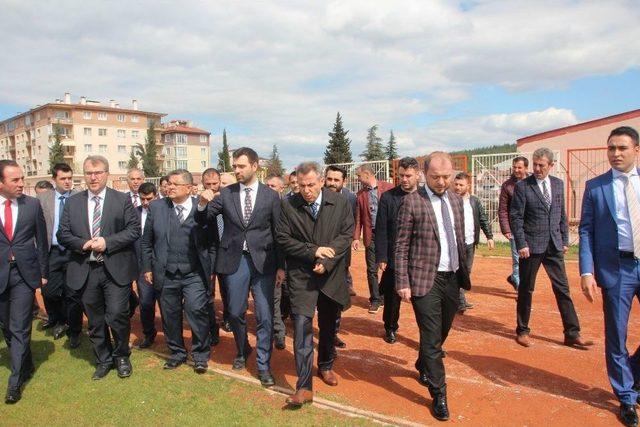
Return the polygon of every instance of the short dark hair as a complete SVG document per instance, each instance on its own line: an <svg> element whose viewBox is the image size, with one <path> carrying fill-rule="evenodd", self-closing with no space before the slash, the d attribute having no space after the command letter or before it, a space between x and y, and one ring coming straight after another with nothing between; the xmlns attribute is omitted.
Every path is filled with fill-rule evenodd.
<svg viewBox="0 0 640 427"><path fill-rule="evenodd" d="M167 177L174 176L182 176L182 177L186 184L194 185L193 184L193 177L191 173L188 170L184 169L177 169L168 173Z"/></svg>
<svg viewBox="0 0 640 427"><path fill-rule="evenodd" d="M297 171L295 168L289 175L289 177L296 176L297 176Z"/></svg>
<svg viewBox="0 0 640 427"><path fill-rule="evenodd" d="M220 172L218 169L214 168L206 168L202 173L202 178L204 178L206 176L215 175L220 176Z"/></svg>
<svg viewBox="0 0 640 427"><path fill-rule="evenodd" d="M54 187L51 183L51 182L45 180L41 180L36 183L34 187L36 189L45 189L49 190L50 189L54 189Z"/></svg>
<svg viewBox="0 0 640 427"><path fill-rule="evenodd" d="M622 126L616 128L612 130L607 139L607 143L613 136L627 136L631 138L634 143L637 147L639 144L639 135L637 131L633 128L629 126Z"/></svg>
<svg viewBox="0 0 640 427"><path fill-rule="evenodd" d="M347 176L347 173L345 169L338 166L332 165L328 165L325 170L325 177L329 171L338 172L340 172L342 175L342 179L345 180Z"/></svg>
<svg viewBox="0 0 640 427"><path fill-rule="evenodd" d="M52 171L52 177L56 179L58 172L63 172L67 173L69 172L73 173L73 171L71 167L66 163L57 163L53 166Z"/></svg>
<svg viewBox="0 0 640 427"><path fill-rule="evenodd" d="M259 158L257 153L252 149L247 147L242 147L235 150L232 155L233 159L237 159L241 156L246 156L251 164L259 162Z"/></svg>
<svg viewBox="0 0 640 427"><path fill-rule="evenodd" d="M149 194L154 193L152 194L157 195L157 189L155 185L153 183L149 182L145 182L140 185L138 192L141 194Z"/></svg>
<svg viewBox="0 0 640 427"><path fill-rule="evenodd" d="M166 175L162 176L161 176L159 181L159 185L162 185L163 182L168 182L168 176Z"/></svg>
<svg viewBox="0 0 640 427"><path fill-rule="evenodd" d="M454 179L457 180L463 180L470 181L470 175L466 172L459 172L455 177Z"/></svg>
<svg viewBox="0 0 640 427"><path fill-rule="evenodd" d="M522 156L518 156L513 159L512 164L514 165L519 162L523 162L524 166L527 167L529 166L529 161L526 157Z"/></svg>
<svg viewBox="0 0 640 427"><path fill-rule="evenodd" d="M0 181L4 182L4 169L7 167L19 167L18 163L16 161L8 159L4 159L6 160L0 160Z"/></svg>
<svg viewBox="0 0 640 427"><path fill-rule="evenodd" d="M411 157L405 157L401 159L400 159L398 163L398 168L402 168L406 170L407 169L412 168L418 171L419 171L420 167L419 164L415 158Z"/></svg>

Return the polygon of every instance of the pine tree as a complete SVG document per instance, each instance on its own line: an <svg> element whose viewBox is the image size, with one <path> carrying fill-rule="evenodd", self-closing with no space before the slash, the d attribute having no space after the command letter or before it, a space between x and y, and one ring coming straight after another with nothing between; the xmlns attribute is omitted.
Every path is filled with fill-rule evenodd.
<svg viewBox="0 0 640 427"><path fill-rule="evenodd" d="M54 140L49 153L49 173L53 173L53 166L58 163L64 163L64 148L62 144L62 135L61 128L59 124L53 126L54 134Z"/></svg>
<svg viewBox="0 0 640 427"><path fill-rule="evenodd" d="M394 130L391 130L389 140L385 149L385 151L386 157L389 162L393 161L394 159L398 157L397 149L397 145L393 131Z"/></svg>
<svg viewBox="0 0 640 427"><path fill-rule="evenodd" d="M378 137L377 134L378 125L374 125L368 129L367 139L367 143L366 148L364 152L360 154L364 161L374 161L385 160L385 151L382 144L382 138Z"/></svg>
<svg viewBox="0 0 640 427"><path fill-rule="evenodd" d="M130 169L137 169L139 166L139 161L135 153L138 149L133 147L130 153L130 157L128 161L127 168Z"/></svg>
<svg viewBox="0 0 640 427"><path fill-rule="evenodd" d="M338 112L333 128L333 131L328 133L330 138L324 154L324 164L349 163L353 162L350 145L351 141L347 136L349 131L344 130L340 113Z"/></svg>
<svg viewBox="0 0 640 427"><path fill-rule="evenodd" d="M273 145L273 150L270 157L268 161L267 171L267 175L271 175L282 176L284 172L282 165L281 158L280 160L277 145Z"/></svg>
<svg viewBox="0 0 640 427"><path fill-rule="evenodd" d="M157 162L157 147L155 139L155 124L153 121L149 121L144 147L140 144L136 144L136 148L141 159L143 172L148 177L157 177L161 175Z"/></svg>
<svg viewBox="0 0 640 427"><path fill-rule="evenodd" d="M218 153L218 168L223 172L228 172L232 171L232 169L229 154L229 147L227 141L226 128L223 131L223 138L222 149Z"/></svg>

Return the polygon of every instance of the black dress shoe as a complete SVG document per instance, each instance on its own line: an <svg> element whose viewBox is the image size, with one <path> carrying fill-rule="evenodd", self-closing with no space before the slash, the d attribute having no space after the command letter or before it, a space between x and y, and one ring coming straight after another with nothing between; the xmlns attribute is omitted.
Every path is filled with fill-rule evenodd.
<svg viewBox="0 0 640 427"><path fill-rule="evenodd" d="M228 333L229 332L231 332L231 326L229 321L223 321L221 328L224 331Z"/></svg>
<svg viewBox="0 0 640 427"><path fill-rule="evenodd" d="M118 374L119 378L126 378L131 376L132 372L132 366L128 357L120 357L116 358L116 367Z"/></svg>
<svg viewBox="0 0 640 427"><path fill-rule="evenodd" d="M516 292L518 289L518 287L513 279L512 275L508 275L510 276L507 276L507 281L514 289Z"/></svg>
<svg viewBox="0 0 640 427"><path fill-rule="evenodd" d="M148 348L152 346L155 340L156 334L157 333L154 333L150 335L146 335L141 343L140 342L139 348L142 349Z"/></svg>
<svg viewBox="0 0 640 427"><path fill-rule="evenodd" d="M68 329L68 325L64 324L58 324L54 327L53 332L53 336L54 340L57 340L63 337L66 333Z"/></svg>
<svg viewBox="0 0 640 427"><path fill-rule="evenodd" d="M79 347L80 345L80 335L78 334L76 335L70 335L69 338L69 346L71 349L75 349Z"/></svg>
<svg viewBox="0 0 640 427"><path fill-rule="evenodd" d="M162 368L168 370L172 370L177 368L186 362L185 360L181 360L173 359L169 358L164 364Z"/></svg>
<svg viewBox="0 0 640 427"><path fill-rule="evenodd" d="M58 322L50 320L46 320L41 323L41 327L43 330L50 329L56 326Z"/></svg>
<svg viewBox="0 0 640 427"><path fill-rule="evenodd" d="M5 398L5 403L8 404L14 404L18 402L21 398L21 392L20 388L15 388L9 387L7 391Z"/></svg>
<svg viewBox="0 0 640 427"><path fill-rule="evenodd" d="M198 374L202 374L206 373L208 369L208 365L207 362L203 361L198 361L194 362L194 372Z"/></svg>
<svg viewBox="0 0 640 427"><path fill-rule="evenodd" d="M392 330L386 330L385 333L384 341L390 344L392 344L396 342L396 332Z"/></svg>
<svg viewBox="0 0 640 427"><path fill-rule="evenodd" d="M263 387L271 387L275 385L275 381L270 371L268 370L264 370L266 371L258 371L258 376Z"/></svg>
<svg viewBox="0 0 640 427"><path fill-rule="evenodd" d="M620 409L620 419L624 425L630 427L634 427L638 426L638 417L635 405L621 404Z"/></svg>
<svg viewBox="0 0 640 427"><path fill-rule="evenodd" d="M275 338L275 347L276 349L281 350L285 349L285 338L283 335L282 337L278 336L276 337Z"/></svg>
<svg viewBox="0 0 640 427"><path fill-rule="evenodd" d="M110 364L108 365L98 365L92 377L93 380L99 380L105 377L113 367L114 366Z"/></svg>
<svg viewBox="0 0 640 427"><path fill-rule="evenodd" d="M346 347L346 343L342 340L336 335L334 339L334 346L342 349Z"/></svg>
<svg viewBox="0 0 640 427"><path fill-rule="evenodd" d="M449 412L447 404L446 394L437 394L433 399L433 414L436 419L443 421L449 420Z"/></svg>
<svg viewBox="0 0 640 427"><path fill-rule="evenodd" d="M237 356L233 361L232 368L234 370L239 370L244 369L246 365L246 361L245 357L241 356Z"/></svg>

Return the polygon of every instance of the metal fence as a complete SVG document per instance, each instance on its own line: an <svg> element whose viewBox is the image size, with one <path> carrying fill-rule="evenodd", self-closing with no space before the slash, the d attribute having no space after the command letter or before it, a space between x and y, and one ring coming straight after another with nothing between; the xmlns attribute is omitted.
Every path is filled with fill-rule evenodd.
<svg viewBox="0 0 640 427"><path fill-rule="evenodd" d="M369 161L348 163L332 164L332 166L336 166L345 169L347 173L345 185L348 189L355 193L361 188L361 185L357 178L356 170L363 165L367 165L372 168L377 180L381 181L390 182L389 163L386 159L381 161ZM330 165L324 165L325 168Z"/></svg>

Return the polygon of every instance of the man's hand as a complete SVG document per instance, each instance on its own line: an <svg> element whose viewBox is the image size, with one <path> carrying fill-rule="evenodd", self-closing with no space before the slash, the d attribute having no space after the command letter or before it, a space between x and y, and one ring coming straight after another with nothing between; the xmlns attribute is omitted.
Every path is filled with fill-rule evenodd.
<svg viewBox="0 0 640 427"><path fill-rule="evenodd" d="M93 239L92 250L101 253L106 251L106 242L104 238L102 237L97 237Z"/></svg>
<svg viewBox="0 0 640 427"><path fill-rule="evenodd" d="M489 249L489 250L493 250L495 247L495 243L493 239L488 239L487 241L487 245Z"/></svg>
<svg viewBox="0 0 640 427"><path fill-rule="evenodd" d="M46 278L42 277L41 280L41 284L43 287L47 285L48 281Z"/></svg>
<svg viewBox="0 0 640 427"><path fill-rule="evenodd" d="M596 293L596 288L597 286L593 275L586 275L581 277L581 288L583 293L588 301L592 303L594 302L594 297Z"/></svg>
<svg viewBox="0 0 640 427"><path fill-rule="evenodd" d="M402 301L406 302L410 302L411 298L411 289L409 288L405 288L403 289L397 290L397 292L400 297Z"/></svg>
<svg viewBox="0 0 640 427"><path fill-rule="evenodd" d="M208 189L203 191L200 195L198 205L201 207L205 207L215 196L214 192Z"/></svg>
<svg viewBox="0 0 640 427"><path fill-rule="evenodd" d="M568 246L563 246L563 254L566 254L568 252L569 248Z"/></svg>
<svg viewBox="0 0 640 427"><path fill-rule="evenodd" d="M93 239L86 241L82 248L83 251L90 251L92 247L93 243Z"/></svg>
<svg viewBox="0 0 640 427"><path fill-rule="evenodd" d="M321 264L315 264L313 271L315 273L320 275L325 273L326 271L325 267Z"/></svg>
<svg viewBox="0 0 640 427"><path fill-rule="evenodd" d="M380 272L384 272L386 270L387 266L387 262L382 262L378 263L378 269Z"/></svg>
<svg viewBox="0 0 640 427"><path fill-rule="evenodd" d="M151 272L145 272L144 275L145 281L151 285L152 283L153 285L153 273Z"/></svg>
<svg viewBox="0 0 640 427"><path fill-rule="evenodd" d="M513 238L512 233L505 233L504 236L509 240L511 240Z"/></svg>
<svg viewBox="0 0 640 427"><path fill-rule="evenodd" d="M285 270L283 269L277 269L275 283L276 286L279 287L281 286L285 279Z"/></svg>
<svg viewBox="0 0 640 427"><path fill-rule="evenodd" d="M333 258L335 255L335 250L329 247L318 247L317 251L316 249L315 257L321 259L329 258Z"/></svg>
<svg viewBox="0 0 640 427"><path fill-rule="evenodd" d="M530 251L528 247L524 247L518 251L519 255L519 257L525 259L530 257Z"/></svg>
<svg viewBox="0 0 640 427"><path fill-rule="evenodd" d="M354 251L358 251L360 246L360 241L358 240L353 240L352 244L352 248Z"/></svg>

